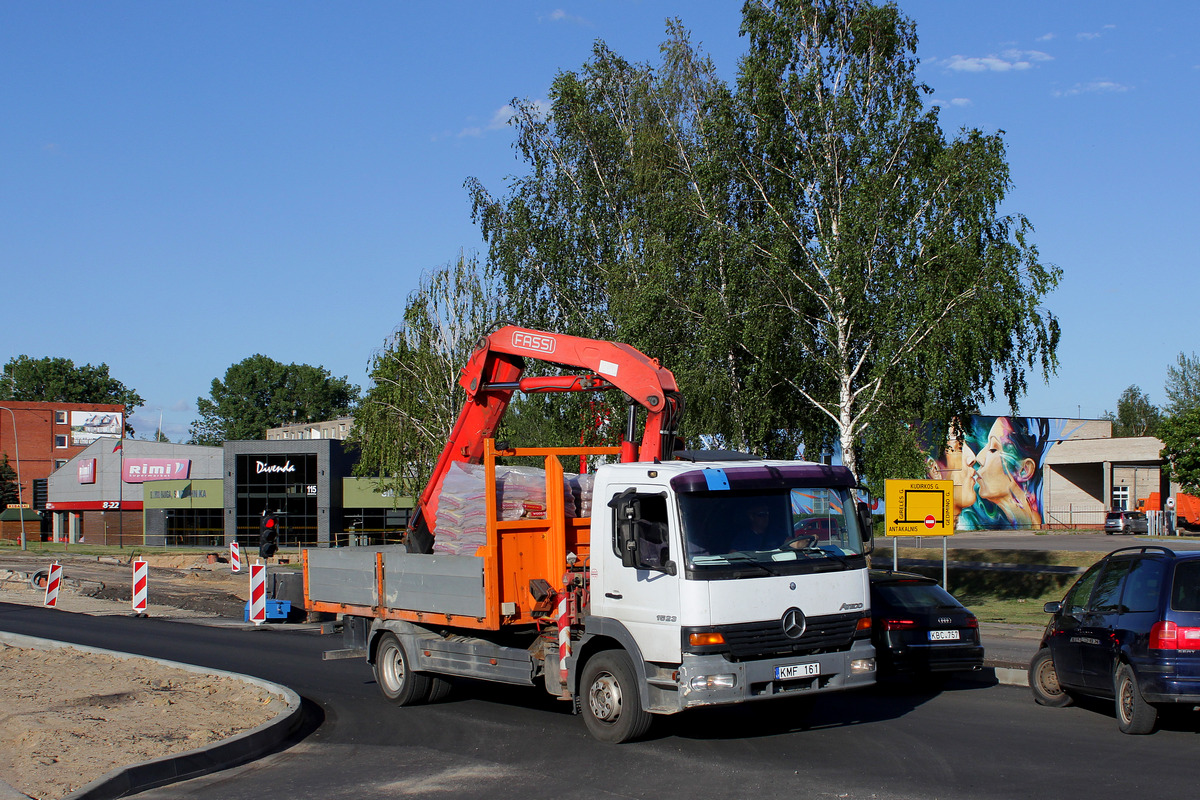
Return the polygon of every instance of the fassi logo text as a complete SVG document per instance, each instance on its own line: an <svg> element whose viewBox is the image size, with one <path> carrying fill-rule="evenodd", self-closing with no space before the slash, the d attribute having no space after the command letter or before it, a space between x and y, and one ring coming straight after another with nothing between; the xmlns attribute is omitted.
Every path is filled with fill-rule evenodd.
<svg viewBox="0 0 1200 800"><path fill-rule="evenodd" d="M556 342L554 338L547 336L521 331L517 331L512 334L512 345L515 347L530 350L536 352L549 354L555 351Z"/></svg>

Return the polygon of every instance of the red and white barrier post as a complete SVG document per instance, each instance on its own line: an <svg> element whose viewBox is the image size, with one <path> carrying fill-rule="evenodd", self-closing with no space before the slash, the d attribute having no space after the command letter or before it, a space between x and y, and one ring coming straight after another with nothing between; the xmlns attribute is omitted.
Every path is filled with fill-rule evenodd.
<svg viewBox="0 0 1200 800"><path fill-rule="evenodd" d="M257 563L250 566L250 586L249 619L256 625L266 622L266 599L265 595L266 569L265 565Z"/></svg>
<svg viewBox="0 0 1200 800"><path fill-rule="evenodd" d="M568 676L567 661L570 655L570 636L569 595L565 592L559 595L557 609L559 656L559 670L562 687L568 686Z"/></svg>
<svg viewBox="0 0 1200 800"><path fill-rule="evenodd" d="M147 562L136 559L133 563L132 596L132 611L139 614L145 614L147 609L148 581L148 569Z"/></svg>
<svg viewBox="0 0 1200 800"><path fill-rule="evenodd" d="M234 541L230 543L230 557L231 573L240 573L241 571L240 550L238 542Z"/></svg>
<svg viewBox="0 0 1200 800"><path fill-rule="evenodd" d="M50 608L56 608L62 573L61 566L58 562L53 562L50 567L45 590L44 606Z"/></svg>

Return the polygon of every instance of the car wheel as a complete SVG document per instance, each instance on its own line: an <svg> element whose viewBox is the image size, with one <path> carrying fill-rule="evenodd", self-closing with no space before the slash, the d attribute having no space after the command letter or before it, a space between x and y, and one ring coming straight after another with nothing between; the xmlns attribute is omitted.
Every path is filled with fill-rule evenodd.
<svg viewBox="0 0 1200 800"><path fill-rule="evenodd" d="M641 705L634 669L629 656L622 650L607 650L596 654L587 662L582 675L582 712L589 732L598 740L608 743L623 743L645 735L653 718Z"/></svg>
<svg viewBox="0 0 1200 800"><path fill-rule="evenodd" d="M1159 712L1157 708L1144 700L1132 669L1126 664L1121 664L1118 668L1114 679L1115 707L1119 729L1124 733L1137 735L1153 733L1157 728Z"/></svg>
<svg viewBox="0 0 1200 800"><path fill-rule="evenodd" d="M388 701L401 706L417 705L426 702L430 695L429 676L414 672L402 645L394 633L386 632L381 637L373 666L375 677L382 693Z"/></svg>
<svg viewBox="0 0 1200 800"><path fill-rule="evenodd" d="M1036 703L1048 707L1059 708L1071 705L1073 701L1072 697L1060 686L1058 679L1051 652L1048 648L1041 648L1031 662L1029 670L1029 683Z"/></svg>

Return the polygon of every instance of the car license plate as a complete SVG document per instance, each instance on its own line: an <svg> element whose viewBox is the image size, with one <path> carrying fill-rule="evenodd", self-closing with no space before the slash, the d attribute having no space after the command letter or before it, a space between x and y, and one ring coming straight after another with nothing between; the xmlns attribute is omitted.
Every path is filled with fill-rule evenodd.
<svg viewBox="0 0 1200 800"><path fill-rule="evenodd" d="M803 663L776 667L775 678L781 680L815 676L820 676L820 663Z"/></svg>
<svg viewBox="0 0 1200 800"><path fill-rule="evenodd" d="M929 632L929 639L932 641L940 641L959 640L960 636L958 630L934 630Z"/></svg>

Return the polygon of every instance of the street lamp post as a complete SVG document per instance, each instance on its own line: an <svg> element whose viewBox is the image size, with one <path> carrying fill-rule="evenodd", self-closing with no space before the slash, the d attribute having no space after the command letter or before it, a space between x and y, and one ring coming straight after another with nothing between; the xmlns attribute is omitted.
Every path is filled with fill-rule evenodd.
<svg viewBox="0 0 1200 800"><path fill-rule="evenodd" d="M20 469L19 443L15 415L11 408L0 406L0 410L8 411L12 422L15 454L16 458L16 466L18 490L18 502L20 515L21 533L20 541L22 551L27 550L27 541L25 529L25 520L23 498L21 482Z"/></svg>

